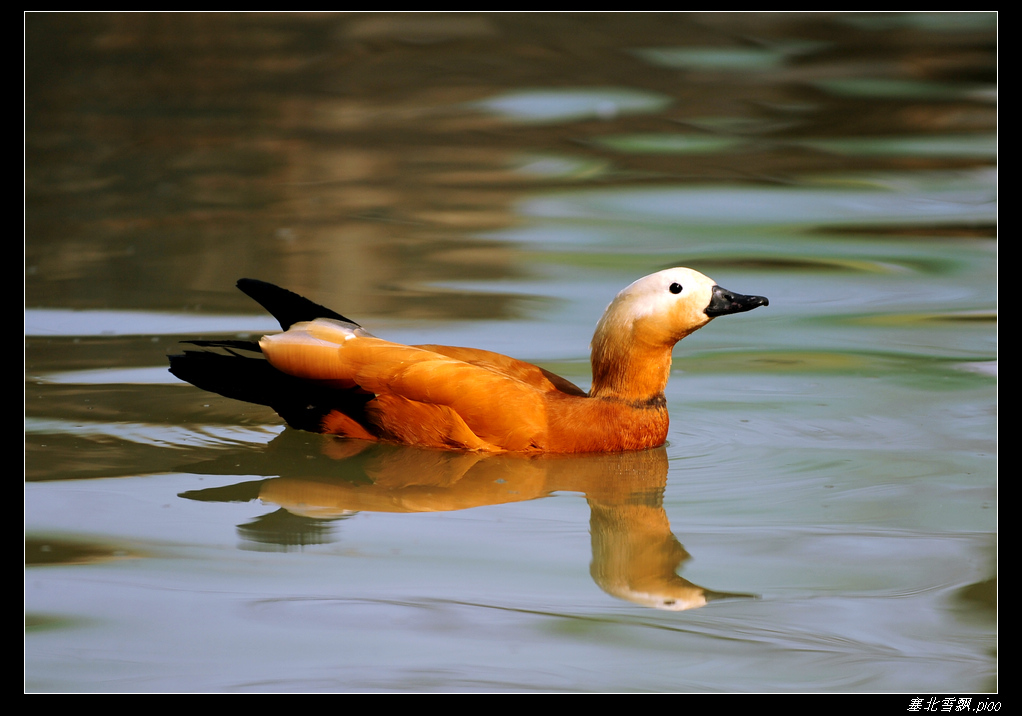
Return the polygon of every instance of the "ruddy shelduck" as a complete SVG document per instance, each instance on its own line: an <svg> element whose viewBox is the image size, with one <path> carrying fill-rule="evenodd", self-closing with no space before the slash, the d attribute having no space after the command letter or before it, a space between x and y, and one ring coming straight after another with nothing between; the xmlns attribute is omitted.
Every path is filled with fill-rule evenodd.
<svg viewBox="0 0 1022 716"><path fill-rule="evenodd" d="M769 305L766 297L741 295L725 290L703 274L679 266L638 279L615 297L598 323L591 345L592 384L588 393L567 380L537 366L486 350L434 345L406 346L377 338L347 318L287 290L254 279L240 279L237 287L264 306L280 323L284 332L263 337L260 341L192 341L198 347L170 357L172 374L201 388L232 398L270 406L292 427L356 439L393 442L438 448L495 452L593 453L638 450L662 445L666 441L669 420L665 395L674 344L716 317Z"/></svg>

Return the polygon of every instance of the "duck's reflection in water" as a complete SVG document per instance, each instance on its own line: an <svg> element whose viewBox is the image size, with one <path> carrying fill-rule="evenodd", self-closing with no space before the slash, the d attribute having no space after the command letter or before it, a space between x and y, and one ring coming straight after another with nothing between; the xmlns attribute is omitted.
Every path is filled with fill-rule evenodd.
<svg viewBox="0 0 1022 716"><path fill-rule="evenodd" d="M243 539L258 543L289 546L328 542L328 523L361 512L407 513L449 511L530 500L562 491L584 493L591 510L592 563L589 570L596 584L610 595L645 606L678 611L702 606L713 599L755 597L749 594L715 592L682 579L676 572L689 555L673 534L662 502L669 467L665 448L609 454L553 455L486 454L435 450L331 438L287 430L261 452L225 455L187 470L207 474L259 474L280 476L181 494L191 500L232 502L258 499L282 509L240 528Z"/></svg>

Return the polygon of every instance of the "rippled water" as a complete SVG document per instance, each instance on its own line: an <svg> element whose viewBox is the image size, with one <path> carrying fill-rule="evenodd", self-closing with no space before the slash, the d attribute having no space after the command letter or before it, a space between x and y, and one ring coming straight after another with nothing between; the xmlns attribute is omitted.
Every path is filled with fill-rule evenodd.
<svg viewBox="0 0 1022 716"><path fill-rule="evenodd" d="M195 15L30 14L26 21L26 689L30 691L501 691L890 692L914 696L996 691L996 15L986 14L737 14ZM716 321L679 344L667 393L672 423L666 448L636 454L570 457L491 457L352 443L287 429L271 411L201 392L168 374L165 355L183 338L257 336L277 327L232 286L243 275L277 282L343 312L390 340L478 346L525 358L587 386L589 337L604 306L623 285L671 265L690 265L736 291L769 296L770 307Z"/></svg>

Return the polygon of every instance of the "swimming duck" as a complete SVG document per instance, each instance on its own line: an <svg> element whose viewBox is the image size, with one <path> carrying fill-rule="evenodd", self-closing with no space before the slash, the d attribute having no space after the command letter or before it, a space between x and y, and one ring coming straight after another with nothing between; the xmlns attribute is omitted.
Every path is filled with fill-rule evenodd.
<svg viewBox="0 0 1022 716"><path fill-rule="evenodd" d="M677 342L717 317L768 305L768 298L732 293L697 271L682 267L663 270L636 281L615 296L598 323L591 345L592 385L588 393L567 380L537 366L487 350L435 345L406 346L377 338L346 317L278 286L252 279L241 279L236 286L263 306L278 320L284 332L253 341L191 341L196 348L170 357L172 374L188 382L221 395L271 407L292 427L363 440L395 442L430 447L491 452L591 453L637 450L660 446L666 441L669 419L664 392L669 376L672 348Z"/></svg>

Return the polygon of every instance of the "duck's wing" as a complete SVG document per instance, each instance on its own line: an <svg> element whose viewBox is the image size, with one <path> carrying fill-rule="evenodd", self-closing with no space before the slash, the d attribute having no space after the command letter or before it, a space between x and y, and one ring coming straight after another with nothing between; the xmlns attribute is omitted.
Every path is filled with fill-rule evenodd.
<svg viewBox="0 0 1022 716"><path fill-rule="evenodd" d="M513 377L544 392L558 392L581 397L586 396L586 392L563 377L532 364L495 352L471 348L434 345L421 345L416 347L431 351Z"/></svg>
<svg viewBox="0 0 1022 716"><path fill-rule="evenodd" d="M296 324L287 332L262 338L259 347L273 366L286 374L335 388L356 388L377 396L365 408L383 438L440 445L458 443L470 448L521 451L541 449L546 443L547 423L543 390L510 374L436 351L389 342L354 331L347 323L326 319ZM450 442L424 441L417 435L447 430L455 435ZM468 430L475 439L475 445L463 431Z"/></svg>

